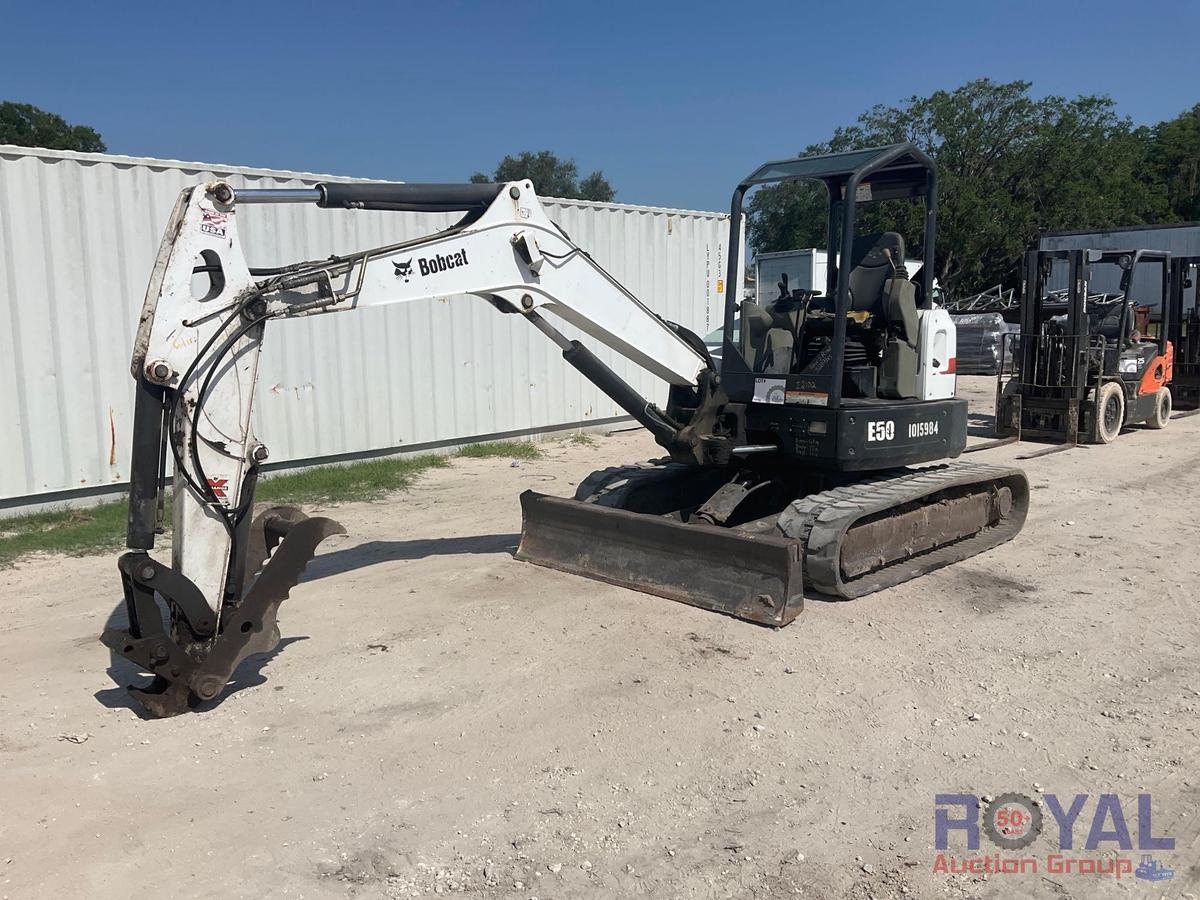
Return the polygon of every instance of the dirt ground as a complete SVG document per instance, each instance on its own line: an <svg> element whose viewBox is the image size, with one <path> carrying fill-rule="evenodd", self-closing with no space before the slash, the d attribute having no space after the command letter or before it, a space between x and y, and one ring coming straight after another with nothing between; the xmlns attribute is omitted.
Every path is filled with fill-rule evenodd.
<svg viewBox="0 0 1200 900"><path fill-rule="evenodd" d="M548 444L545 459L513 465L506 459L458 460L390 500L329 510L350 532L328 542L281 612L284 647L213 709L168 720L140 719L119 687L129 676L95 639L120 596L112 557L34 559L0 572L4 719L0 737L0 897L392 898L456 893L488 898L729 897L1200 897L1199 665L1200 416L1177 419L1163 432L1131 429L1115 444L1022 461L1034 489L1029 521L1013 543L915 581L848 603L811 600L796 623L777 631L513 560L524 488L566 495L592 469L658 455L643 433L617 434L590 446ZM1151 794L1154 836L1173 836L1176 848L1154 854L1176 874L1160 882L1047 870L1046 855L1058 851L1057 828L1047 812L1042 836L1025 852L1040 861L1038 874L985 876L935 872L935 795L949 793L996 796L1011 791L1034 797L1088 795L1074 832L1076 858L1138 858L1137 794ZM1129 852L1081 849L1102 793L1119 797L1135 845ZM962 378L961 387L976 403L972 442L990 434L990 380ZM971 459L1008 463L1038 446L1025 443L981 452ZM987 839L972 853L956 831L947 854L961 858L995 854Z"/></svg>

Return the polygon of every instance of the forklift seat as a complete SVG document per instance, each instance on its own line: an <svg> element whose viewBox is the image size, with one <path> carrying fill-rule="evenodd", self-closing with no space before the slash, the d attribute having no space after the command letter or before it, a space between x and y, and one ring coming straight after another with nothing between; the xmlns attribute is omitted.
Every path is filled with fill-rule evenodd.
<svg viewBox="0 0 1200 900"><path fill-rule="evenodd" d="M1089 328L1092 334L1102 336L1107 342L1112 343L1118 342L1122 337L1121 331L1123 307L1126 301L1122 297L1118 301L1105 304L1098 303L1088 312ZM1132 320L1132 311L1128 317Z"/></svg>

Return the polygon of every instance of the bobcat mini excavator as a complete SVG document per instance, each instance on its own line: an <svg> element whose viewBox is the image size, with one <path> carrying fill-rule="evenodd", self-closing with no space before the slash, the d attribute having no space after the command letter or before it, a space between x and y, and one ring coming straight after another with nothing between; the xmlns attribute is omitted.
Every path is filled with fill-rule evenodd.
<svg viewBox="0 0 1200 900"><path fill-rule="evenodd" d="M519 558L774 626L788 624L801 610L805 589L847 599L901 582L997 545L1018 532L1026 514L1029 484L1021 470L960 463L903 469L960 455L966 440L966 401L954 398L955 331L947 313L931 304L937 181L932 161L910 144L767 163L738 186L733 199L722 361L718 371L700 338L644 306L547 217L530 182L460 185L323 183L310 188L245 190L220 181L185 189L175 206L154 267L136 337L131 371L137 385L126 554L119 559L129 626L105 631L102 642L155 678L133 693L152 715L171 716L220 695L241 660L278 644L277 611L321 541L342 526L283 506L252 514L256 480L267 452L250 427L260 345L268 322L431 298L475 295L505 313L524 317L562 349L563 357L651 433L669 456L654 463L594 473L571 500L525 492ZM828 240L843 263L830 266L826 293L796 290L764 307L743 299L743 197L755 186L798 179L820 180L829 190ZM301 202L325 208L464 213L445 231L384 247L270 269L249 269L238 242L238 217L254 204ZM915 284L906 278L904 239L898 234L855 235L856 206L889 199L924 203L923 270ZM555 315L669 383L666 408L651 405L579 341L566 338L544 314ZM162 526L167 459L174 465L171 564L148 555ZM208 275L208 292L197 299L190 284L197 271Z"/></svg>

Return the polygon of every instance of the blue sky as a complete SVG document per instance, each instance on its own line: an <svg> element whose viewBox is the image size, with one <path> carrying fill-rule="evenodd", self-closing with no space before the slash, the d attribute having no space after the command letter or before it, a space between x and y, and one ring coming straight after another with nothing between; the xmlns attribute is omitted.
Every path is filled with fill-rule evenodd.
<svg viewBox="0 0 1200 900"><path fill-rule="evenodd" d="M1108 93L1137 124L1173 116L1200 100L1200 3L961 2L888 4L804 3L459 3L144 3L5 3L0 3L0 98L33 103L101 130L111 152L414 181L460 181L476 170L490 171L503 154L545 148L576 158L583 173L601 167L626 202L723 210L734 184L760 161L793 154L875 103L890 103L980 77L1032 80L1036 94Z"/></svg>

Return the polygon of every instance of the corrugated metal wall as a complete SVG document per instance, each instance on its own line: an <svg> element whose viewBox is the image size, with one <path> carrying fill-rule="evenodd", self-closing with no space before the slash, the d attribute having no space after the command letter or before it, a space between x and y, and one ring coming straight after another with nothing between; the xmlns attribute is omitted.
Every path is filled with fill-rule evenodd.
<svg viewBox="0 0 1200 900"><path fill-rule="evenodd" d="M1038 243L1041 250L1075 249L1110 250L1129 250L1146 249L1168 251L1174 256L1200 256L1200 224L1184 224L1159 227L1141 227L1083 232L1077 232L1043 235ZM1131 294L1148 305L1157 306L1152 300L1161 288L1161 275L1158 266L1147 266L1135 273ZM1095 291L1116 291L1119 287L1120 273L1116 266L1096 266L1089 289ZM1057 288L1066 287L1066 271L1055 274L1050 287Z"/></svg>
<svg viewBox="0 0 1200 900"><path fill-rule="evenodd" d="M0 146L0 495L0 506L85 493L126 482L132 412L132 381L128 369L134 327L161 234L180 189L221 176L238 186L287 188L342 177ZM622 411L562 361L557 348L518 317L500 315L481 299L463 297L272 324L266 335L256 410L258 436L272 449L272 460L311 460L399 448L408 449L499 434L535 432L624 415ZM549 213L574 239L655 311L704 335L721 321L718 290L727 252L727 215L557 200L545 202ZM363 249L420 236L451 224L451 215L330 211L308 206L249 206L238 219L250 265L265 266ZM665 401L666 385L591 340L596 353L655 402Z"/></svg>

